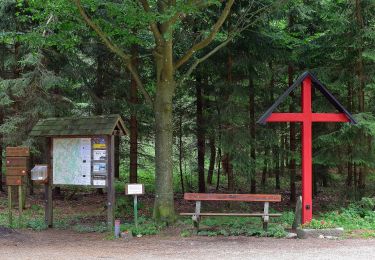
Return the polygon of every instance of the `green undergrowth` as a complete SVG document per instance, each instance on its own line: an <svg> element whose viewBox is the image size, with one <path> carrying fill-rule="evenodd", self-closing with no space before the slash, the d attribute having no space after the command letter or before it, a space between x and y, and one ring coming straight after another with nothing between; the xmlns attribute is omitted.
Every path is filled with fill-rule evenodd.
<svg viewBox="0 0 375 260"><path fill-rule="evenodd" d="M0 226L9 227L15 229L30 229L36 231L41 231L47 229L44 218L44 208L39 205L32 205L31 207L24 210L23 211L21 218L19 218L18 212L17 208L12 211L13 218L11 226L9 223L9 219L8 210L0 211ZM81 233L94 232L105 232L107 228L105 222L96 221L90 222L86 221L87 218L92 216L85 214L74 215L68 216L59 216L59 211L55 210L55 214L53 224L53 228L58 229L64 230L71 229Z"/></svg>
<svg viewBox="0 0 375 260"><path fill-rule="evenodd" d="M337 227L343 227L346 231L350 232L356 230L375 230L375 198L362 198L361 201L351 203L348 207L342 208L339 210L327 212L320 215L318 219L324 221L333 225Z"/></svg>
<svg viewBox="0 0 375 260"><path fill-rule="evenodd" d="M133 236L142 235L155 235L159 233L162 229L166 227L167 226L163 223L157 223L151 219L143 217L139 217L141 218L138 218L138 223L137 228L134 223L125 223L120 225L120 231L122 232L127 231L132 232Z"/></svg>
<svg viewBox="0 0 375 260"><path fill-rule="evenodd" d="M191 228L186 228L182 230L180 234L182 237L186 237L195 234L199 236L247 236L270 237L275 237L279 238L284 237L288 234L285 229L289 224L290 213L285 213L277 222L276 219L272 219L268 226L268 230L264 232L262 222L260 218L240 217L210 217L202 218L200 224L200 228L198 232ZM191 221L192 220L188 219L183 221L187 226L188 224L192 225Z"/></svg>

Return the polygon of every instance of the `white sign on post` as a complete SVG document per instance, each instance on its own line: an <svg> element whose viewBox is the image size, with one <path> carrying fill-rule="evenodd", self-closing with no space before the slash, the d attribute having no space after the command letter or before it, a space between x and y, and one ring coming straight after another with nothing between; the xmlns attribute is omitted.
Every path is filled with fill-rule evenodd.
<svg viewBox="0 0 375 260"><path fill-rule="evenodd" d="M126 184L125 187L125 194L128 195L140 195L144 194L144 185L142 184Z"/></svg>

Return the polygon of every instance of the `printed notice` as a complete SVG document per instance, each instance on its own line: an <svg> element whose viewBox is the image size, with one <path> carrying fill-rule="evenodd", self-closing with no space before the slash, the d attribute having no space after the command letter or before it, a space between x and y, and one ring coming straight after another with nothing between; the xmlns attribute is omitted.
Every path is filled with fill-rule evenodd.
<svg viewBox="0 0 375 260"><path fill-rule="evenodd" d="M142 184L126 184L125 187L125 193L128 195L140 195L144 194L144 185Z"/></svg>
<svg viewBox="0 0 375 260"><path fill-rule="evenodd" d="M106 160L106 150L93 150L93 160Z"/></svg>
<svg viewBox="0 0 375 260"><path fill-rule="evenodd" d="M106 180L100 179L94 179L93 181L93 185L98 186L105 186L106 184Z"/></svg>
<svg viewBox="0 0 375 260"><path fill-rule="evenodd" d="M93 166L93 172L105 172L107 170L106 167L106 163L94 163Z"/></svg>
<svg viewBox="0 0 375 260"><path fill-rule="evenodd" d="M105 149L106 147L105 139L101 137L97 137L99 138L93 138L93 148L96 149Z"/></svg>

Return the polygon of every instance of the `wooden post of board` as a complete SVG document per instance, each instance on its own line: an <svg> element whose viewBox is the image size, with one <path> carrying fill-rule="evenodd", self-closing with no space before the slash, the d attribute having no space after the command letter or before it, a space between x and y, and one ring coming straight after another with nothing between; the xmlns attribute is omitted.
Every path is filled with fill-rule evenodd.
<svg viewBox="0 0 375 260"><path fill-rule="evenodd" d="M48 138L48 147L47 151L48 161L48 182L44 185L45 191L45 222L48 227L53 227L53 204L52 191L53 171L53 150L52 148L53 142L52 138Z"/></svg>
<svg viewBox="0 0 375 260"><path fill-rule="evenodd" d="M9 225L12 226L13 219L12 216L12 186L9 186L8 184L8 205L9 209L8 207L9 212L8 210L9 221Z"/></svg>
<svg viewBox="0 0 375 260"><path fill-rule="evenodd" d="M19 201L18 205L19 211L19 220L18 218L19 223L19 227L21 226L22 218L22 212L24 204L23 201L23 186L18 186L18 197Z"/></svg>
<svg viewBox="0 0 375 260"><path fill-rule="evenodd" d="M107 227L110 232L113 228L114 224L115 202L115 197L114 176L114 137L112 134L111 136L107 136L106 140L107 146L108 163L107 176L108 183L107 184Z"/></svg>

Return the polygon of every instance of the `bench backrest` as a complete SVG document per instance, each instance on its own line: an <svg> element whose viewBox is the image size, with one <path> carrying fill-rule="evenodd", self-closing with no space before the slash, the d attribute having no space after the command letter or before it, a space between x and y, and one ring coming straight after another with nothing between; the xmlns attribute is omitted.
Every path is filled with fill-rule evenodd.
<svg viewBox="0 0 375 260"><path fill-rule="evenodd" d="M203 201L232 201L253 202L280 202L281 200L281 195L275 194L222 194L202 193L185 193L184 195L184 199L186 200Z"/></svg>

